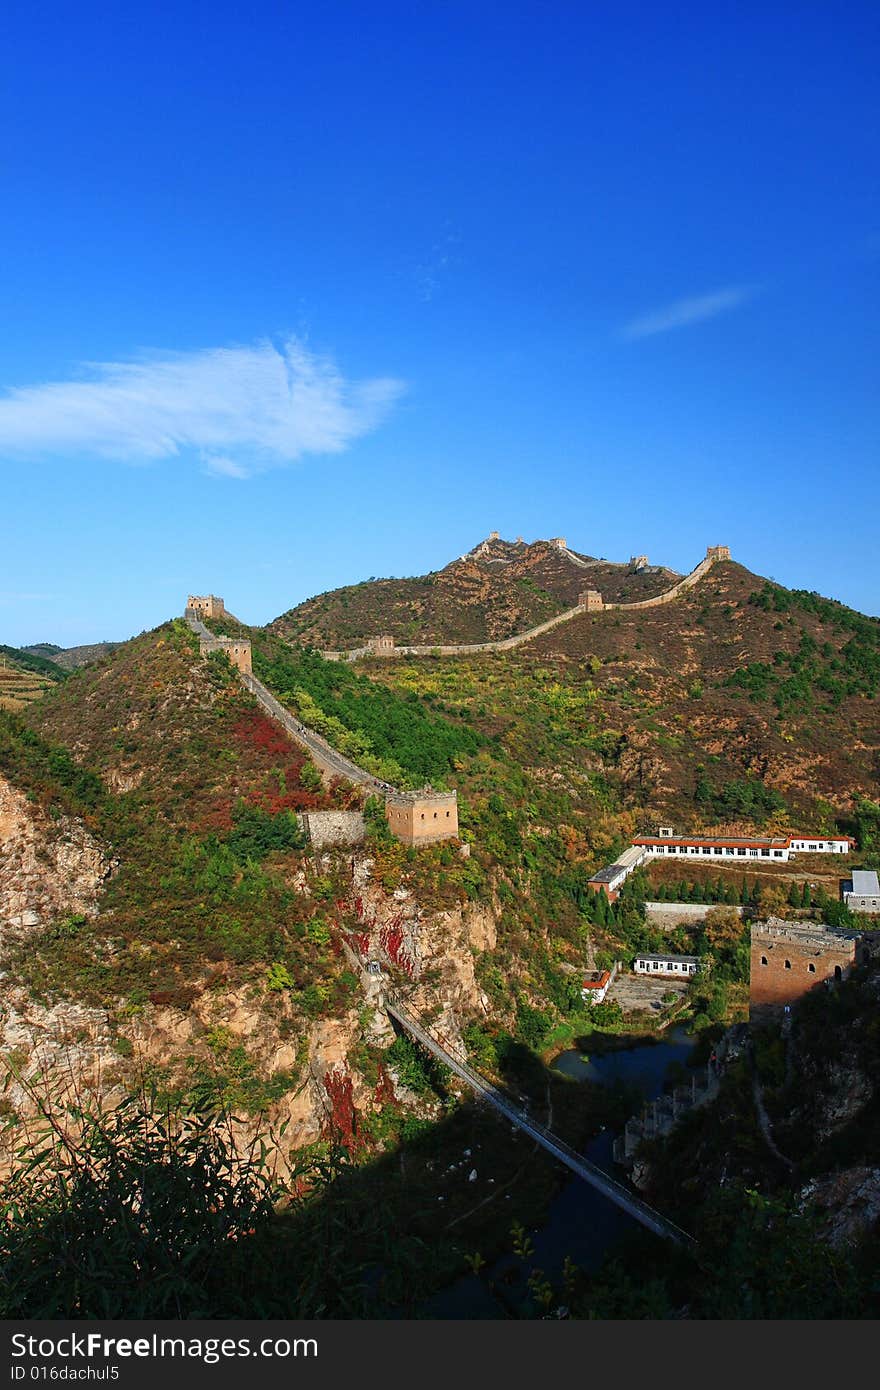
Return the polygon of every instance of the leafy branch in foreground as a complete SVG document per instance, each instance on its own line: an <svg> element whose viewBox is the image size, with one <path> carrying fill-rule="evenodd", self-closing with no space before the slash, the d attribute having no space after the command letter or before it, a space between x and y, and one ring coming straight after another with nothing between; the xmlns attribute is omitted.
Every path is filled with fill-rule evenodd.
<svg viewBox="0 0 880 1390"><path fill-rule="evenodd" d="M160 1106L145 1092L128 1096L110 1108L94 1098L70 1094L69 1084L44 1082L44 1094L7 1061L8 1079L24 1091L37 1118L28 1122L0 1195L0 1318L27 1318L267 1316L278 1313L275 1268L264 1247L277 1230L279 1201L293 1189L301 1193L326 1177L323 1161L309 1155L286 1184L277 1177L277 1135L270 1145L260 1135L243 1141L243 1130L233 1116L206 1108L194 1112Z"/></svg>

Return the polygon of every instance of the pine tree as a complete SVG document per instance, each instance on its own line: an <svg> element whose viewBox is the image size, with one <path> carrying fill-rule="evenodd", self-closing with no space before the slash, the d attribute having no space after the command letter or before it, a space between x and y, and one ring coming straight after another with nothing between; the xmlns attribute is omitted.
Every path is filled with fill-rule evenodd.
<svg viewBox="0 0 880 1390"><path fill-rule="evenodd" d="M787 901L790 906L794 908L799 908L802 904L802 893L796 881L793 881L789 890Z"/></svg>
<svg viewBox="0 0 880 1390"><path fill-rule="evenodd" d="M809 883L805 881L804 883L801 901L801 907L805 909L811 908L812 904L812 897Z"/></svg>

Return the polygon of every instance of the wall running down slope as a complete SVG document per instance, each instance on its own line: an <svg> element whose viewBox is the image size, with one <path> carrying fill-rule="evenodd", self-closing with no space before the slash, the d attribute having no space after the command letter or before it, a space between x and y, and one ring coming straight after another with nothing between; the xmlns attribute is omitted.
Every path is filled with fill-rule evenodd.
<svg viewBox="0 0 880 1390"><path fill-rule="evenodd" d="M318 733L305 727L292 715L249 670L238 669L239 678L261 706L285 731L298 745L308 752L327 781L340 777L366 789L370 793L384 793L386 786L369 773L352 762L337 751ZM189 627L200 638L200 649L203 655L223 648L199 617L196 609L186 608L185 619Z"/></svg>
<svg viewBox="0 0 880 1390"><path fill-rule="evenodd" d="M373 639L365 645L346 651L326 651L322 653L325 659L351 662L367 656L452 656L511 650L587 612L586 602L581 603L532 628L504 639L476 644L430 644L397 646L388 639ZM662 593L651 598L627 603L601 603L595 611L642 609L661 606L674 601L680 594L700 581L717 562L731 559L728 546L709 546L705 556L691 572ZM590 567L590 562L581 561L565 549L564 553L576 564L586 569Z"/></svg>
<svg viewBox="0 0 880 1390"><path fill-rule="evenodd" d="M393 834L408 844L417 844L458 837L457 792L437 792L430 788L416 792L395 788L381 781L334 749L320 734L299 722L251 672L250 641L238 639L234 642L216 638L203 623L196 608L186 607L184 616L189 627L199 638L201 655L207 656L216 651L224 651L238 671L239 679L261 706L314 761L327 784L340 777L363 789L370 795L380 795L384 798L386 819ZM245 660L241 661L242 649L246 649Z"/></svg>

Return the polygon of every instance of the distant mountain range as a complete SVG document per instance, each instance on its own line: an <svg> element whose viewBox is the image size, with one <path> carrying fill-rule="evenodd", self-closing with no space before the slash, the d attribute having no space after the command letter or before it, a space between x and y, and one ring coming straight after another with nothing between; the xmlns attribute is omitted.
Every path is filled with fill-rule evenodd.
<svg viewBox="0 0 880 1390"><path fill-rule="evenodd" d="M65 649L51 643L38 643L22 648L22 652L32 657L45 659L67 671L92 663L116 649L121 643L108 641L78 646Z"/></svg>

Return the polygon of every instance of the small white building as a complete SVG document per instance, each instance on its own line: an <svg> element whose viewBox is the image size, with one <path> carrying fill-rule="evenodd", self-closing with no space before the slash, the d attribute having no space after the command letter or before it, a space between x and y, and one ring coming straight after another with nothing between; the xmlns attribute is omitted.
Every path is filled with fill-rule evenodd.
<svg viewBox="0 0 880 1390"><path fill-rule="evenodd" d="M585 1003L596 1004L600 1003L605 999L612 980L612 973L608 970L600 971L596 970L589 973L584 979L581 990L581 996Z"/></svg>
<svg viewBox="0 0 880 1390"><path fill-rule="evenodd" d="M789 846L792 853L798 852L807 853L824 853L847 854L855 847L855 841L850 837L825 838L821 837L790 837Z"/></svg>
<svg viewBox="0 0 880 1390"><path fill-rule="evenodd" d="M699 958L691 956L675 956L664 953L658 954L645 953L636 957L634 964L634 973L655 976L667 976L681 979L695 975L699 968Z"/></svg>
<svg viewBox="0 0 880 1390"><path fill-rule="evenodd" d="M876 871L854 870L851 879L842 883L843 901L851 911L872 914L880 914L880 882Z"/></svg>
<svg viewBox="0 0 880 1390"><path fill-rule="evenodd" d="M603 891L612 901L617 898L620 889L629 875L649 858L649 854L641 846L633 844L617 858L614 864L600 870L590 878L589 884L596 892Z"/></svg>

